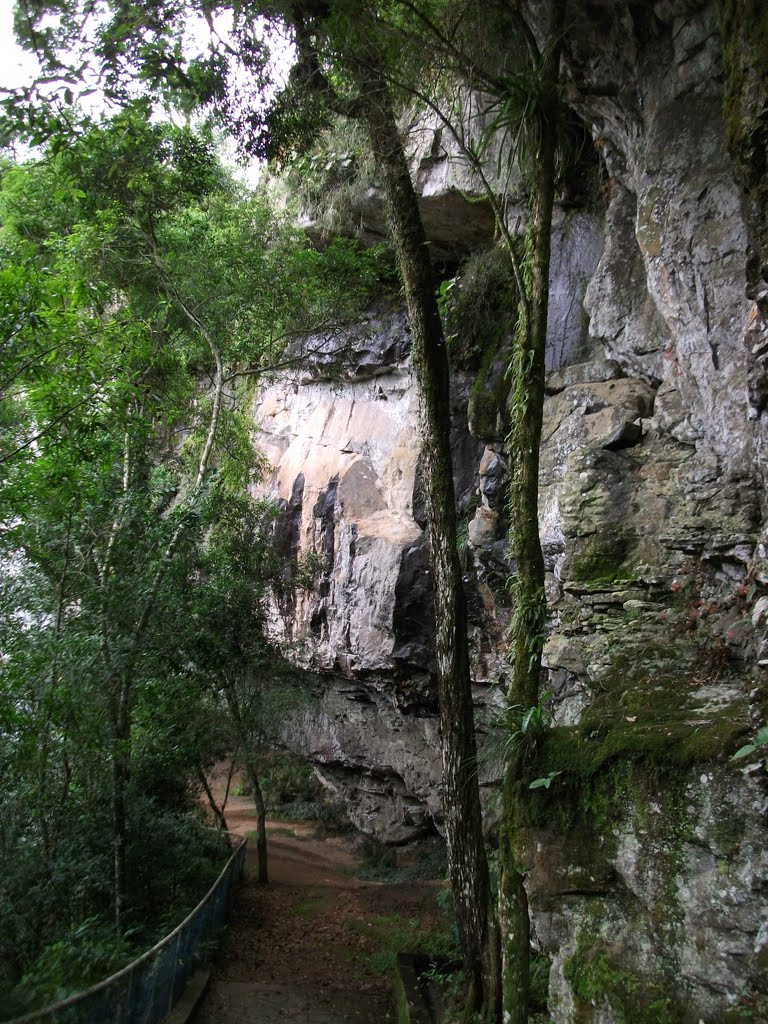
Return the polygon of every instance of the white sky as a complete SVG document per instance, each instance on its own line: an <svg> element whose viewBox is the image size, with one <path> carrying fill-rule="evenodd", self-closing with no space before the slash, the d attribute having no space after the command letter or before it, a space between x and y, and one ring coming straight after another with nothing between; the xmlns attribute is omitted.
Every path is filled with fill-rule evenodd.
<svg viewBox="0 0 768 1024"><path fill-rule="evenodd" d="M16 43L13 31L13 12L14 4L13 0L0 0L0 87L10 88L22 85L30 81L38 68L35 58L21 49Z"/></svg>
<svg viewBox="0 0 768 1024"><path fill-rule="evenodd" d="M10 88L20 86L30 82L39 66L34 56L21 48L16 42L13 30L13 16L14 0L0 0L0 87ZM285 76L290 65L290 45L287 40L271 32L268 38L273 55L276 77L278 81ZM193 26L191 30L191 36L196 46L204 46L208 35L208 30L202 18L199 18L199 31ZM230 18L226 12L216 18L214 22L217 31L226 39Z"/></svg>
<svg viewBox="0 0 768 1024"><path fill-rule="evenodd" d="M13 31L13 18L14 0L0 0L0 95L4 89L11 89L31 83L39 69L36 58L21 48L16 42ZM276 72L278 80L286 75L290 62L290 43L271 34L269 42L276 59ZM252 186L260 175L261 167L253 166L237 169L236 174ZM208 35L207 25L200 18L200 33L193 29L192 33L196 43L204 45ZM96 96L85 99L82 105L94 114L104 109ZM216 28L225 38L228 33L228 16L224 15L216 19ZM228 164L233 162L233 147L227 146L222 156Z"/></svg>

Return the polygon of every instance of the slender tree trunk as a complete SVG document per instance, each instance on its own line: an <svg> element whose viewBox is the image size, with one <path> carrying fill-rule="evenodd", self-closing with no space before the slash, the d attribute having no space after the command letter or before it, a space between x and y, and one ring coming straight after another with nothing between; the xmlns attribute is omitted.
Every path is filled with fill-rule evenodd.
<svg viewBox="0 0 768 1024"><path fill-rule="evenodd" d="M258 773L255 763L249 758L246 762L246 772L252 792L256 814L257 881L265 885L268 881L268 859L266 825L266 808Z"/></svg>
<svg viewBox="0 0 768 1024"><path fill-rule="evenodd" d="M174 530L159 561L152 582L133 631L124 661L118 668L113 665L108 639L109 621L107 602L109 569L113 551L123 524L121 515L113 523L103 563L99 570L102 593L102 622L101 648L113 689L112 724L112 803L114 866L114 919L118 935L122 931L127 895L127 839L128 833L127 796L130 771L130 757L133 677L135 664L140 655L142 642L155 610L162 586L174 560L177 550L189 527L188 523L183 517ZM214 340L203 324L193 315L180 297L174 293L183 312L202 335L209 346L215 367L212 410L204 446L198 462L196 477L187 499L188 506L192 507L202 494L211 460L219 423L223 398L224 376L221 354ZM123 492L128 495L131 473L127 434L123 472Z"/></svg>
<svg viewBox="0 0 768 1024"><path fill-rule="evenodd" d="M228 827L224 813L224 804L221 808L217 803L207 779L205 772L202 767L198 767L198 778L206 795L209 805L217 820L222 831L228 831ZM226 803L226 797L224 803Z"/></svg>
<svg viewBox="0 0 768 1024"><path fill-rule="evenodd" d="M256 814L256 842L258 871L257 882L266 884L268 880L268 857L266 827L266 807L260 783L258 767L253 751L252 736L249 735L240 701L238 697L236 685L232 680L224 680L223 692L231 720L234 727L239 747L243 752L242 760L252 792Z"/></svg>
<svg viewBox="0 0 768 1024"><path fill-rule="evenodd" d="M436 643L442 736L443 792L450 875L464 961L474 992L474 1003L492 1017L500 1011L500 969L498 935L493 909L491 887L483 837L467 635L466 606L456 542L456 517L450 444L449 363L435 296L430 258L417 201L385 83L369 72L362 83L362 109L387 201L393 239L396 247L407 301L412 341L412 358L421 398L422 456L424 460L436 619Z"/></svg>
<svg viewBox="0 0 768 1024"><path fill-rule="evenodd" d="M527 255L530 271L530 286L526 302L521 303L521 318L514 351L512 421L508 445L511 474L510 517L511 548L517 564L516 604L512 651L512 674L508 697L510 709L527 709L538 702L546 610L543 557L538 526L539 462L543 411L552 215L554 199L559 67L566 0L551 0L549 42L541 69L542 101L537 113L539 138ZM521 760L514 757L506 767L500 833L499 892L503 977L504 1024L525 1024L528 1019L530 945L530 927L524 865L520 862L519 835L524 822L524 797Z"/></svg>
<svg viewBox="0 0 768 1024"><path fill-rule="evenodd" d="M530 925L524 866L520 863L518 849L518 836L521 819L521 786L517 770L511 766L507 769L503 792L503 815L499 833L499 904L503 965L503 998L504 1024L525 1024L528 1020L528 1009L530 989Z"/></svg>
<svg viewBox="0 0 768 1024"><path fill-rule="evenodd" d="M51 834L51 821L49 817L49 807L54 806L58 812L65 801L61 799L57 806L51 787L50 759L51 755L51 713L46 701L42 700L35 716L44 718L44 724L37 753L37 781L39 800L37 806L43 851L43 862L46 876L49 882L53 874L53 862L56 851L55 842ZM65 618L69 566L71 554L72 515L71 508L68 513L63 565L58 579L56 612L54 624L53 647L48 682L50 693L54 692L59 682L60 662L59 656L61 639ZM68 791L68 787L64 786L64 797ZM57 819L53 818L54 828Z"/></svg>
<svg viewBox="0 0 768 1024"><path fill-rule="evenodd" d="M443 798L450 875L463 958L470 982L473 1005L484 1010L487 1020L501 1016L500 946L483 837L467 634L467 613L456 541L456 516L450 444L449 362L436 300L428 246L400 135L375 44L359 37L352 57L358 87L355 99L340 98L325 74L318 53L318 29L327 11L322 6L294 0L290 17L295 28L300 74L309 90L326 97L339 113L361 120L367 128L386 199L392 238L396 249L409 313L412 361L420 393L422 441L436 619L436 647L442 740Z"/></svg>
<svg viewBox="0 0 768 1024"><path fill-rule="evenodd" d="M120 686L114 710L112 745L112 778L113 858L114 918L116 930L119 936L124 930L124 919L127 902L127 838L128 834L127 793L130 775L129 751L130 747L130 729L129 688L124 684Z"/></svg>

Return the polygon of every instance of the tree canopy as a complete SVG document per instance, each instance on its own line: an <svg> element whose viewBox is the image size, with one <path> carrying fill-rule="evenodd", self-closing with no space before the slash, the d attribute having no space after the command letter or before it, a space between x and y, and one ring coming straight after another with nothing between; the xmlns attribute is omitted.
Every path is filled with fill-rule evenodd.
<svg viewBox="0 0 768 1024"><path fill-rule="evenodd" d="M18 866L2 880L0 933L10 941L0 981L12 1013L106 972L133 942L147 943L161 923L148 911L159 891L164 922L182 916L179 901L193 897L194 871L183 873L174 858L186 857L187 778L223 747L214 727L224 664L234 670L234 649L258 623L259 596L275 565L268 555L274 510L246 496L261 467L246 409L251 381L283 362L286 344L310 329L322 335L360 314L376 279L375 263L344 241L318 254L262 193L247 192L222 168L210 137L148 120L143 105L133 105L110 120L56 143L36 162L3 168L0 186L0 416L0 559L2 563L0 738L4 863ZM214 615L221 596L223 558L229 586L251 594L237 625ZM70 941L89 921L100 952L86 943L63 964L51 955L52 944ZM215 869L216 843L196 841ZM25 894L23 922L18 909L20 885ZM30 924L35 917L49 924L38 932ZM105 940L117 928L117 944Z"/></svg>

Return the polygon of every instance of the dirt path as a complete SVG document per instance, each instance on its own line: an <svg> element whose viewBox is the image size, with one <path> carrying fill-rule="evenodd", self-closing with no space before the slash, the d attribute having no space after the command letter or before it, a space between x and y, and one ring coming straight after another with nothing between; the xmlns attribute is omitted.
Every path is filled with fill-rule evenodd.
<svg viewBox="0 0 768 1024"><path fill-rule="evenodd" d="M255 884L255 850L250 843L246 865L247 879L239 893L222 947L215 961L210 987L193 1020L193 1024L382 1024L395 1019L390 972L381 973L385 933L436 926L442 921L435 901L437 885L429 882L384 884L363 882L346 873L356 862L351 841L341 836L318 840L311 825L279 822L269 823L269 886ZM231 799L225 815L231 830L244 835L256 828L251 802L245 798Z"/></svg>

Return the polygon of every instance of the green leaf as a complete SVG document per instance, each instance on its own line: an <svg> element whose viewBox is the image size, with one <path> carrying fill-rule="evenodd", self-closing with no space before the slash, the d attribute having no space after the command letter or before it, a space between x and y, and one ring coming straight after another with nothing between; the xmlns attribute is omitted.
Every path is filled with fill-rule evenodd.
<svg viewBox="0 0 768 1024"><path fill-rule="evenodd" d="M535 779L529 786L529 789L545 788L549 789L553 780L563 772L560 771L550 772L548 776Z"/></svg>
<svg viewBox="0 0 768 1024"><path fill-rule="evenodd" d="M756 748L755 743L750 743L743 746L733 754L731 760L734 760L744 758L755 752Z"/></svg>
<svg viewBox="0 0 768 1024"><path fill-rule="evenodd" d="M527 732L532 719L538 710L538 706L534 706L527 709L523 715L521 721L521 732Z"/></svg>

